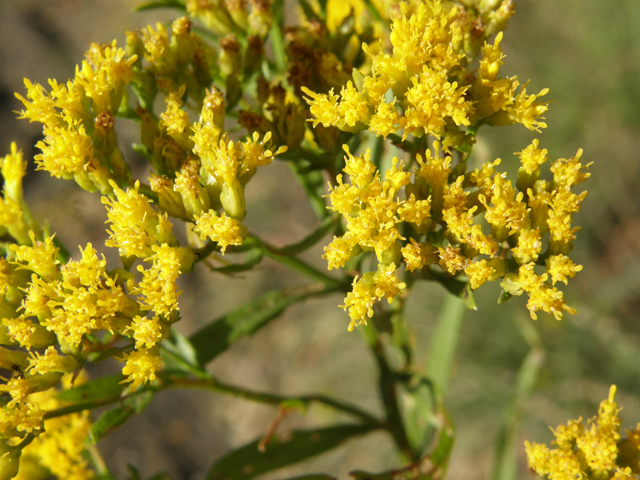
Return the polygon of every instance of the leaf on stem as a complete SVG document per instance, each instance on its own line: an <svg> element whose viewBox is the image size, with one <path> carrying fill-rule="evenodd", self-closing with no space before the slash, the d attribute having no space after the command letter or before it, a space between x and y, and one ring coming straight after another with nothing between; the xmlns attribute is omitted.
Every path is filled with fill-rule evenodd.
<svg viewBox="0 0 640 480"><path fill-rule="evenodd" d="M76 403L83 402L94 401L121 394L125 387L121 382L126 378L120 373L111 375L103 377L97 378L77 387L67 390L60 391L57 396L59 400Z"/></svg>
<svg viewBox="0 0 640 480"><path fill-rule="evenodd" d="M444 300L434 333L431 340L429 351L429 359L427 369L428 376L435 386L439 395L443 397L449 381L464 317L466 312L465 303L458 298L447 295Z"/></svg>
<svg viewBox="0 0 640 480"><path fill-rule="evenodd" d="M98 419L93 425L89 433L89 437L93 444L96 444L99 440L124 424L130 417L143 411L150 403L155 393L151 391L147 391L141 393L129 396L123 399L120 405L102 413Z"/></svg>
<svg viewBox="0 0 640 480"><path fill-rule="evenodd" d="M268 444L264 453L259 453L258 448L259 440L250 443L226 455L213 464L207 476L207 480L248 480L268 472L297 463L335 448L353 437L360 436L375 430L372 426L348 424L320 429L301 431L293 431L286 435L275 435ZM324 475L315 475L298 478L325 480L331 478Z"/></svg>
<svg viewBox="0 0 640 480"><path fill-rule="evenodd" d="M206 326L191 336L190 340L196 352L198 361L200 365L206 364L239 340L251 335L280 315L290 306L307 298L328 293L335 290L313 285L292 289L287 289L270 292L224 315Z"/></svg>

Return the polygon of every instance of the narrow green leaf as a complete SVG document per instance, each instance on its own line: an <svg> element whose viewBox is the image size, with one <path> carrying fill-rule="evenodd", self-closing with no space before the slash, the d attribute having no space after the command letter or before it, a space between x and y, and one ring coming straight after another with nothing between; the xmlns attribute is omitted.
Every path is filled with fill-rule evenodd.
<svg viewBox="0 0 640 480"><path fill-rule="evenodd" d="M504 303L514 296L508 292L504 290L502 290L502 291L499 298L497 303L502 304L500 303Z"/></svg>
<svg viewBox="0 0 640 480"><path fill-rule="evenodd" d="M516 451L518 440L518 426L520 421L522 406L533 391L537 379L544 362L545 356L541 340L535 328L528 319L519 323L522 334L532 347L524 359L519 369L516 380L516 392L505 412L496 443L491 480L516 480L518 471Z"/></svg>
<svg viewBox="0 0 640 480"><path fill-rule="evenodd" d="M95 401L103 398L121 394L125 386L121 384L125 377L119 373L94 379L80 386L67 390L59 391L57 398L64 401L77 403L78 402Z"/></svg>
<svg viewBox="0 0 640 480"><path fill-rule="evenodd" d="M101 414L97 421L93 425L89 433L89 437L92 443L95 444L101 439L124 424L134 413L133 409L129 409L120 407L116 407Z"/></svg>
<svg viewBox="0 0 640 480"><path fill-rule="evenodd" d="M288 307L309 297L322 295L336 290L314 286L273 291L226 314L209 324L191 336L190 341L196 351L199 364L204 365L213 359L237 341L254 333L284 312Z"/></svg>
<svg viewBox="0 0 640 480"><path fill-rule="evenodd" d="M130 345L125 347L117 348L110 348L104 351L100 352L94 352L88 356L88 361L95 364L99 363L107 359L112 358L126 351L131 349Z"/></svg>
<svg viewBox="0 0 640 480"><path fill-rule="evenodd" d="M403 421L408 440L413 450L418 458L423 456L426 449L437 429L437 404L436 395L431 381L419 375L415 375L401 390Z"/></svg>
<svg viewBox="0 0 640 480"><path fill-rule="evenodd" d="M196 350L191 343L188 338L173 328L172 333L170 338L162 342L160 353L165 365L165 370L169 371L171 370L184 372L192 374L200 378L204 378L208 377L207 372L202 369L198 363Z"/></svg>
<svg viewBox="0 0 640 480"><path fill-rule="evenodd" d="M279 254L284 255L295 255L308 249L314 245L330 232L335 226L338 220L336 217L328 216L323 218L317 228L305 238L298 242L281 248L277 248L273 249Z"/></svg>
<svg viewBox="0 0 640 480"><path fill-rule="evenodd" d="M285 46L283 34L284 14L284 4L283 0L275 0L272 5L272 10L274 13L274 20L270 29L269 38L271 45L277 71L276 73L282 73L287 71L287 63L285 51Z"/></svg>
<svg viewBox="0 0 640 480"><path fill-rule="evenodd" d="M444 300L438 320L436 328L431 340L429 351L429 359L427 369L427 376L432 380L440 395L444 395L451 374L452 366L454 360L464 316L466 311L465 302L459 298L447 294Z"/></svg>
<svg viewBox="0 0 640 480"><path fill-rule="evenodd" d="M248 251L244 263L240 264L236 264L228 265L221 267L211 269L213 271L226 274L238 273L250 270L261 262L263 258L263 252L259 249L255 248Z"/></svg>
<svg viewBox="0 0 640 480"><path fill-rule="evenodd" d="M124 424L130 417L143 411L150 404L154 394L151 390L138 394L131 395L123 399L120 405L104 412L93 425L89 433L89 437L94 444L104 437Z"/></svg>
<svg viewBox="0 0 640 480"><path fill-rule="evenodd" d="M261 453L258 449L259 440L244 446L219 459L210 469L207 476L207 480L248 480L268 472L297 463L335 448L347 440L373 431L375 427L360 425L341 425L322 429L302 431L294 431L285 436L274 436L268 444L265 451ZM322 476L315 478L328 478Z"/></svg>

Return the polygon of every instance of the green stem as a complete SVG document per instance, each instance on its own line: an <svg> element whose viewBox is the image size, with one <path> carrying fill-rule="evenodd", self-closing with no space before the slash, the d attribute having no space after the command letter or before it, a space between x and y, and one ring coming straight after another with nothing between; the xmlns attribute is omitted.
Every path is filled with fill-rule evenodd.
<svg viewBox="0 0 640 480"><path fill-rule="evenodd" d="M366 412L355 406L321 395L308 395L296 397L288 397L261 392L231 385L221 382L214 378L202 379L169 378L161 388L190 388L203 389L225 394L238 398L255 402L273 405L279 405L283 403L302 403L305 407L312 403L318 403L335 409L358 418L364 423L381 428L387 428L383 422Z"/></svg>
<svg viewBox="0 0 640 480"><path fill-rule="evenodd" d="M361 327L364 335L378 366L379 374L379 392L384 405L386 418L387 428L400 452L411 462L415 462L418 458L414 454L405 429L397 399L396 375L390 366L385 356L382 343L371 321L367 326Z"/></svg>
<svg viewBox="0 0 640 480"><path fill-rule="evenodd" d="M278 248L276 247L272 247L273 253L280 255L295 255L313 246L335 227L339 221L339 217L335 216L326 216L320 223L316 229L302 240L293 244Z"/></svg>
<svg viewBox="0 0 640 480"><path fill-rule="evenodd" d="M321 395L307 395L295 397L290 397L271 394L226 384L210 376L206 378L187 378L176 376L170 376L160 375L161 381L160 385L141 388L129 396L137 395L151 390L158 392L162 390L178 388L190 388L210 390L215 392L229 395L233 397L270 405L279 405L283 403L298 403L307 407L312 403L318 403L358 418L364 423L375 427L384 429L388 428L386 424L372 415L353 405ZM46 412L44 416L45 420L83 411L101 407L121 401L121 394L107 396L101 399L77 403L69 406Z"/></svg>
<svg viewBox="0 0 640 480"><path fill-rule="evenodd" d="M44 414L44 419L46 420L80 412L86 410L90 410L111 404L120 401L121 397L118 393L117 395L112 395L100 399L83 402L81 402L54 410L49 411Z"/></svg>
<svg viewBox="0 0 640 480"><path fill-rule="evenodd" d="M278 253L278 249L272 246L251 234L247 239L247 243L251 242L255 246L260 248L264 255L292 269L313 280L321 283L330 288L348 288L349 282L342 281L329 276L320 271L303 261L295 257Z"/></svg>

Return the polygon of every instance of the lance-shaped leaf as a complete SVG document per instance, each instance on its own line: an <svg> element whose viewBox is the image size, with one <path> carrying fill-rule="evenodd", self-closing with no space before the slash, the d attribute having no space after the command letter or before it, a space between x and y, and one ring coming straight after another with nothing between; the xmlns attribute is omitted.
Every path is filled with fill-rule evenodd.
<svg viewBox="0 0 640 480"><path fill-rule="evenodd" d="M57 398L63 401L76 403L94 401L109 397L119 396L126 386L121 384L125 377L119 373L98 378L91 380L84 384L68 390L63 390L58 393Z"/></svg>
<svg viewBox="0 0 640 480"><path fill-rule="evenodd" d="M89 437L94 445L102 438L121 426L132 416L141 412L148 406L153 398L154 392L150 391L146 391L138 394L131 395L123 399L120 405L107 411L102 413L98 419L93 425L89 433Z"/></svg>
<svg viewBox="0 0 640 480"><path fill-rule="evenodd" d="M265 473L290 465L297 463L335 448L346 441L373 431L375 427L363 425L353 425L349 424L313 430L291 432L286 435L275 435L267 445L265 451L261 453L258 449L260 441L257 440L232 452L215 462L208 473L207 480L248 480Z"/></svg>
<svg viewBox="0 0 640 480"><path fill-rule="evenodd" d="M210 361L240 339L251 335L284 312L288 307L309 297L318 296L333 292L337 289L314 285L303 287L273 291L228 313L209 324L191 336L190 340L197 353L198 362L203 365Z"/></svg>

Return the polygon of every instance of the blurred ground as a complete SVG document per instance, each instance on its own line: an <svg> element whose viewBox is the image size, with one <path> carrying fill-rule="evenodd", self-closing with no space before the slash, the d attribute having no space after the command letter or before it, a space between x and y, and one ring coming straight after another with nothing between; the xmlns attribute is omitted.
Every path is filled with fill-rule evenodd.
<svg viewBox="0 0 640 480"><path fill-rule="evenodd" d="M604 2L520 0L503 43L507 56L503 73L530 80L532 92L548 86L553 103L547 116L548 129L538 136L519 126L483 131L484 140L474 152L479 160L500 157L505 163L537 137L553 158L573 156L579 147L585 148L584 160L593 162L588 196L575 224L581 225L574 258L586 267L565 291L569 304L578 308L578 314L559 323L544 317L534 324L543 339L546 355L545 368L535 393L523 410L520 438L548 442L552 437L546 425L555 426L572 418L593 416L611 383L618 384L623 426L631 426L640 420L640 207L639 183L640 121L640 4L635 0ZM373 363L357 332L346 332L347 316L335 306L342 300L336 296L294 307L282 318L220 357L210 368L223 380L272 392L298 394L312 391L340 396L379 413L376 397ZM115 38L122 44L125 30L173 17L171 13L130 14L138 0L0 0L0 156L14 139L31 159L41 133L39 126L16 120L13 112L21 107L12 92L23 92L22 76L44 84L49 77L63 80L72 75L90 41L105 42ZM127 462L138 467L144 476L165 469L175 479L202 479L210 462L228 450L261 436L276 412L272 409L203 392L163 392L144 413L98 445L109 467L122 479ZM480 311L468 313L447 402L456 428L457 440L448 478L488 478L494 445L486 439L496 433L514 389L515 375L528 350L518 322L531 322L521 298L497 307L498 290L489 285L476 295ZM279 246L299 239L314 227L313 215L285 165L278 164L260 171L248 188L248 227ZM185 279L179 327L187 335L222 312L265 291L299 281L266 259L257 271L236 279L213 276L203 269ZM98 197L84 193L69 182L51 181L46 174L30 175L25 189L35 215L48 221L66 245L103 242L105 213ZM389 440L378 434L269 478L284 478L301 472L324 471L346 478L349 469L380 470L396 464ZM435 285L418 285L409 305L410 319L423 363L426 359L425 349L444 291ZM289 418L284 426L329 424L331 413L317 407L305 419ZM519 447L520 477L529 479L522 451ZM308 260L323 267L318 249L307 255ZM136 139L126 135L126 124L121 135L123 149Z"/></svg>

